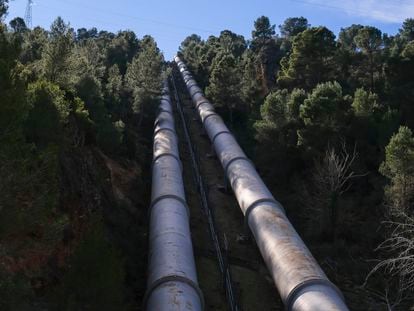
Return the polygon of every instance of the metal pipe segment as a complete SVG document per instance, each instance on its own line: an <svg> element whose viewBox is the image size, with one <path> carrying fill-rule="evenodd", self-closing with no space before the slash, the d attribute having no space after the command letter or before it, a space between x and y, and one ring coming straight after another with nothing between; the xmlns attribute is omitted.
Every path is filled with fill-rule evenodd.
<svg viewBox="0 0 414 311"><path fill-rule="evenodd" d="M344 311L348 310L341 293L334 284L330 282L289 221L281 204L275 199L258 174L252 163L247 157L219 115L215 113L212 105L204 96L202 92L193 82L194 80L184 64L179 57L175 57L175 61L183 77L204 127L213 145L215 151L239 204L258 246L287 310L304 311Z"/></svg>
<svg viewBox="0 0 414 311"><path fill-rule="evenodd" d="M149 311L198 311L204 309L203 297L198 285L189 225L189 215L182 177L182 170L179 156L178 143L174 122L173 111L167 84L165 83L154 128L153 161L152 176L152 200L150 210L150 227L149 242L150 246L147 290L145 300L145 309Z"/></svg>

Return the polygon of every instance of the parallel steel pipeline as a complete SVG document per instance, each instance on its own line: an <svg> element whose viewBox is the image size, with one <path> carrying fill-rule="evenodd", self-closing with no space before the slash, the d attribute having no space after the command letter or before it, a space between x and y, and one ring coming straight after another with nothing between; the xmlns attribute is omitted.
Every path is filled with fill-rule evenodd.
<svg viewBox="0 0 414 311"><path fill-rule="evenodd" d="M226 255L224 253L222 249L214 218L212 209L209 205L208 199L207 188L202 177L198 160L197 159L196 152L193 146L191 136L190 136L186 120L178 93L175 82L174 74L172 74L172 83L178 111L181 119L184 132L185 139L187 142L189 152L192 164L194 179L195 183L197 186L200 197L200 201L204 214L207 219L210 235L214 248L218 262L220 271L223 277L224 285L226 293L226 297L228 302L230 311L238 311L240 310L236 300L235 291L233 287L233 283L227 260L225 260Z"/></svg>
<svg viewBox="0 0 414 311"><path fill-rule="evenodd" d="M204 309L203 297L198 285L189 225L189 213L186 201L182 176L182 166L179 156L177 135L175 129L173 111L167 83L164 87L161 102L159 106L158 116L155 122L153 152L152 183L152 200L150 210L150 231L149 242L150 246L147 290L145 300L145 308L149 311L198 311Z"/></svg>
<svg viewBox="0 0 414 311"><path fill-rule="evenodd" d="M190 72L178 56L175 60L193 102L225 173L253 235L287 310L302 311L344 311L348 310L341 293L335 285L331 283L289 221L281 204L275 199L258 174L256 170L239 145L221 118L215 111L213 106L204 96Z"/></svg>

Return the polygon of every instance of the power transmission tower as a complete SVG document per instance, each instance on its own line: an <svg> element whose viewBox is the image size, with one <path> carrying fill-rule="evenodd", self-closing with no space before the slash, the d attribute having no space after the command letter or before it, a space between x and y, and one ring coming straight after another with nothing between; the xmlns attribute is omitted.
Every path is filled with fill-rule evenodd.
<svg viewBox="0 0 414 311"><path fill-rule="evenodd" d="M25 21L26 25L28 28L32 28L32 10L33 0L28 0L26 8L25 17Z"/></svg>

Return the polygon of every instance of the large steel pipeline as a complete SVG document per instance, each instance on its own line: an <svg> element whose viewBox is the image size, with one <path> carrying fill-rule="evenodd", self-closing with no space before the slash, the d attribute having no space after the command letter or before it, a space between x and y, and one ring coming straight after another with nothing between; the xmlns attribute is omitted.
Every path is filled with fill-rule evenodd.
<svg viewBox="0 0 414 311"><path fill-rule="evenodd" d="M184 131L184 136L187 143L192 165L195 182L197 186L200 197L200 202L204 213L207 219L210 235L215 251L220 271L223 277L223 281L226 292L227 300L231 311L236 311L240 310L236 300L231 274L229 268L228 263L225 259L216 227L212 209L209 205L208 200L207 188L205 185L204 180L201 174L199 163L197 159L196 152L193 146L187 123L178 93L175 82L174 74L172 74L171 79L177 107L182 123L182 127Z"/></svg>
<svg viewBox="0 0 414 311"><path fill-rule="evenodd" d="M147 290L145 298L145 308L149 311L198 311L204 309L203 297L198 285L189 225L189 213L186 201L182 176L182 167L179 155L177 133L176 135L172 106L167 83L165 83L162 97L154 127L153 159L152 176L152 193L150 211L150 225L149 242L150 246Z"/></svg>
<svg viewBox="0 0 414 311"><path fill-rule="evenodd" d="M341 293L335 285L331 283L289 221L281 204L275 199L258 174L252 163L247 157L219 115L214 111L214 107L204 96L202 91L181 59L177 56L175 61L193 101L205 129L213 145L215 151L238 202L268 268L287 310L304 311L318 310L325 311L343 311L348 310Z"/></svg>

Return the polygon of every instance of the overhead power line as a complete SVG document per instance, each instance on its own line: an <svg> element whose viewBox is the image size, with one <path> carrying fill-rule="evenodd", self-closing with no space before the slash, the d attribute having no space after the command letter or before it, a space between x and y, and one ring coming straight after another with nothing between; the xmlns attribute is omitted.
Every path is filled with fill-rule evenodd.
<svg viewBox="0 0 414 311"><path fill-rule="evenodd" d="M161 25L178 28L185 29L193 31L202 32L211 34L220 31L216 30L194 27L189 27L185 25L173 23L169 23L164 21L153 19L145 18L127 14L111 11L77 2L73 2L66 0L58 0L58 1L71 6L76 6L77 8L81 7L85 9L88 9L95 12L99 12L113 16L125 17L131 19L136 20L142 22L153 23L151 24Z"/></svg>

